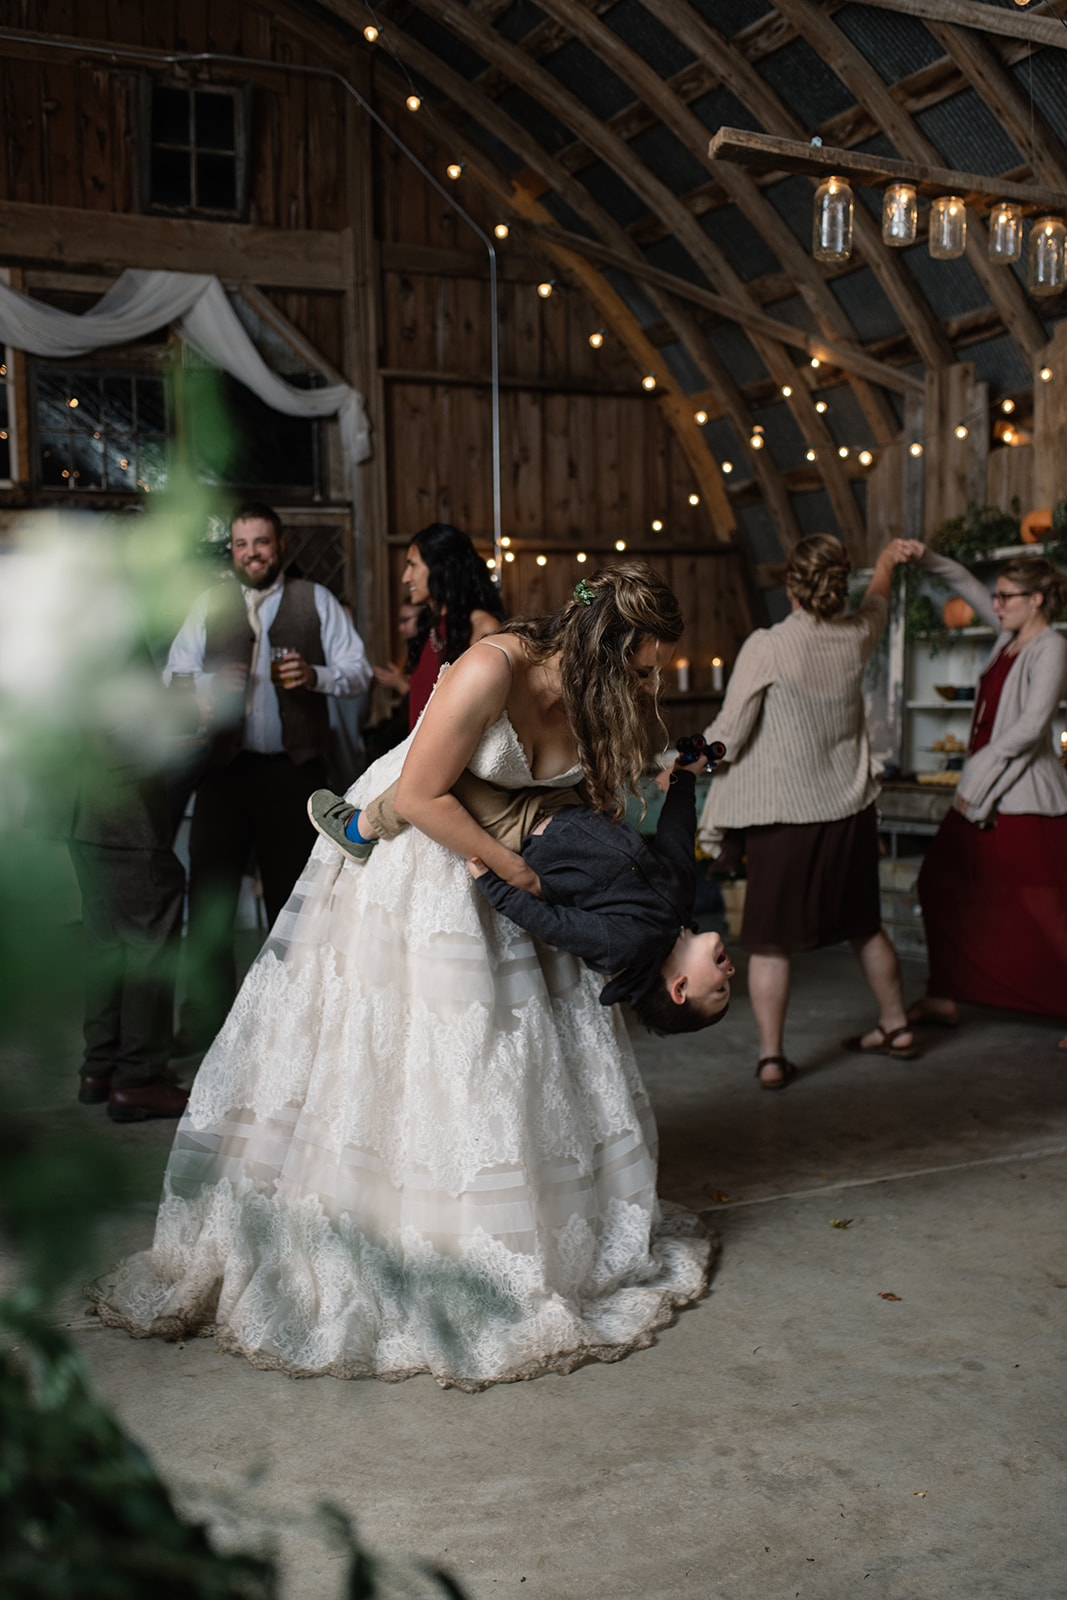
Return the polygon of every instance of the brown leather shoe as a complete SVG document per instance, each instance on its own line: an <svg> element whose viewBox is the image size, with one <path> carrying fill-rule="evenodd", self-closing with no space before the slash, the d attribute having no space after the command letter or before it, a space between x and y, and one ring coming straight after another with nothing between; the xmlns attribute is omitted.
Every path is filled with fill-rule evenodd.
<svg viewBox="0 0 1067 1600"><path fill-rule="evenodd" d="M187 1091L166 1083L157 1081L146 1085L124 1089L112 1088L108 1102L108 1117L115 1122L129 1122L147 1120L153 1118L175 1118L180 1116L184 1110L189 1096Z"/></svg>
<svg viewBox="0 0 1067 1600"><path fill-rule="evenodd" d="M80 1104L100 1104L108 1101L111 1089L111 1074L104 1075L82 1074L80 1078L80 1086L77 1098Z"/></svg>

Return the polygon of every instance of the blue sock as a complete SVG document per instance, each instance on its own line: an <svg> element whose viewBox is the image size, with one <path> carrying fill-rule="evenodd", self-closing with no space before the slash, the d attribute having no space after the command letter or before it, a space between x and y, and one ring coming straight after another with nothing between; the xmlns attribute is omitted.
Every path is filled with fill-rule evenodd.
<svg viewBox="0 0 1067 1600"><path fill-rule="evenodd" d="M361 833L359 829L359 820L361 812L357 809L345 827L345 835L350 841L357 842L368 842Z"/></svg>

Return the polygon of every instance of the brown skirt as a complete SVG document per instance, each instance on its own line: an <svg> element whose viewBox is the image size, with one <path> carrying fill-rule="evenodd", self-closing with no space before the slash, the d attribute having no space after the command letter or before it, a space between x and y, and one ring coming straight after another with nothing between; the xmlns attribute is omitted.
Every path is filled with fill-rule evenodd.
<svg viewBox="0 0 1067 1600"><path fill-rule="evenodd" d="M873 804L860 813L830 822L803 824L775 824L746 828L747 885L740 944L754 954L785 954L873 936L881 927L876 816Z"/></svg>

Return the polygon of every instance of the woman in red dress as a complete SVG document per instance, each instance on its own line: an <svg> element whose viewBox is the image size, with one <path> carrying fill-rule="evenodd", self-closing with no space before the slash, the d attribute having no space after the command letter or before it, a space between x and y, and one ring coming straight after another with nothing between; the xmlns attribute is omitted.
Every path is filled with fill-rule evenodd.
<svg viewBox="0 0 1067 1600"><path fill-rule="evenodd" d="M1067 689L1067 642L1051 625L1067 602L1067 579L1043 557L1022 558L1001 566L992 595L966 568L908 540L910 558L945 582L1000 634L979 683L969 748L954 802L924 860L918 883L929 954L928 992L909 1013L911 1021L956 1026L960 1000L1062 1017L1067 991L1067 775L1054 747L1052 727Z"/></svg>
<svg viewBox="0 0 1067 1600"><path fill-rule="evenodd" d="M411 604L420 608L416 633L409 643L407 672L391 667L374 669L377 682L409 697L409 729L414 727L430 696L442 666L455 660L473 643L498 630L505 618L499 591L467 535L450 524L433 523L416 535L409 547L401 582L407 585Z"/></svg>

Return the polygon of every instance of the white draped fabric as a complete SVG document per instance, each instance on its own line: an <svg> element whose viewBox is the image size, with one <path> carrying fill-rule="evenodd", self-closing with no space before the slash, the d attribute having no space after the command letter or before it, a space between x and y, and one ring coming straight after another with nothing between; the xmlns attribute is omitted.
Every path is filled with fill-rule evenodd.
<svg viewBox="0 0 1067 1600"><path fill-rule="evenodd" d="M347 384L336 384L308 391L291 386L266 365L232 307L219 280L210 275L128 269L92 309L76 316L0 285L0 343L31 354L51 358L75 357L100 348L128 343L173 322L180 337L211 365L222 369L252 390L266 405L285 414L307 418L338 416L348 471L370 454L369 430L361 394Z"/></svg>

